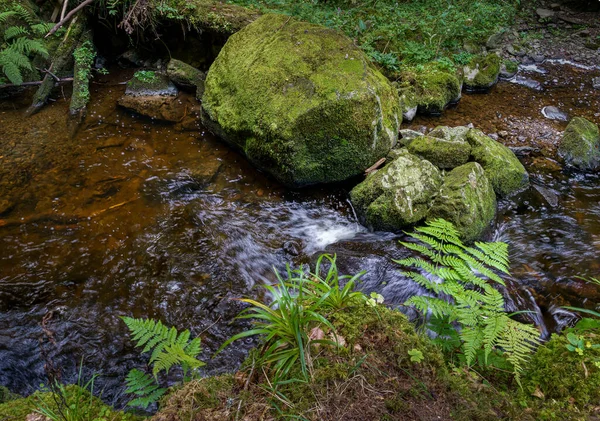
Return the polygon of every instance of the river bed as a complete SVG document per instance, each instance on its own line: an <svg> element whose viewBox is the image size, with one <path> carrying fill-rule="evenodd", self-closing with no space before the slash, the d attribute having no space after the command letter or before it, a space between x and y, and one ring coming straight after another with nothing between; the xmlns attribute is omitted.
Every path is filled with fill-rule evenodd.
<svg viewBox="0 0 600 421"><path fill-rule="evenodd" d="M117 72L93 84L89 115L75 137L70 138L65 121L69 101L62 97L28 120L23 117L21 103L0 102L0 384L27 395L46 380L45 363L62 368L63 380L72 382L81 359L86 373L99 372L104 399L113 404L123 404L123 379L129 369L143 364L118 316L153 317L202 337L207 374L235 369L253 342L237 345L210 359L221 343L244 326L233 319L242 308L233 298L261 295L260 284L274 281L273 267L283 271L287 262L296 267L323 252L337 253L339 266L348 274L366 270L362 288L381 293L389 304L400 304L421 289L401 276L393 259L405 256L395 233L370 232L359 224L347 199L350 183L295 191L288 190L252 167L245 159L199 127L190 132L135 116L115 106L130 73ZM591 81L600 71L547 62L535 68L521 69L518 80L501 82L487 95L464 95L459 105L438 118L420 117L403 128L428 129L440 125L475 125L518 151L531 175L532 188L517 197L500 203L500 212L487 238L509 242L513 277L509 282L510 306L529 309L545 336L573 320L573 315L559 308L567 303L590 306L600 300L599 290L574 276L600 276L600 176L576 174L563 170L555 158L556 145L567 122L548 120L540 111L547 106L556 106L571 116L582 116L600 124L600 90L592 90ZM193 101L182 93L181 102Z"/></svg>

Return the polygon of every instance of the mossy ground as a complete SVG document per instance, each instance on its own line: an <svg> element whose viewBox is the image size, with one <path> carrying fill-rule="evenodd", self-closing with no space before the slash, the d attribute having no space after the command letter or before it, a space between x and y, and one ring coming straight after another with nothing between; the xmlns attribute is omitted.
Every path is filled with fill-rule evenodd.
<svg viewBox="0 0 600 421"><path fill-rule="evenodd" d="M77 414L81 414L79 418L73 418L73 420L80 421L140 421L142 418L133 414L116 411L106 405L99 399L95 397L91 397L87 391L78 388L78 386L72 385L65 387L66 393L65 398L66 406L69 407L72 414L74 413L71 406L76 404L76 397L80 397ZM34 413L39 407L44 407L56 412L58 408L57 402L61 402L60 398L49 392L37 392L28 397L12 400L0 404L0 419L4 421L24 421L29 414ZM63 413L68 410L63 406Z"/></svg>

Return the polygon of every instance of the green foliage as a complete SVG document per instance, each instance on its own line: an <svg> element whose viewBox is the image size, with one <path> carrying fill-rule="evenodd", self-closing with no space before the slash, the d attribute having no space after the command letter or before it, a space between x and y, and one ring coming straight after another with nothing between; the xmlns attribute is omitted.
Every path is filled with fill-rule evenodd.
<svg viewBox="0 0 600 421"><path fill-rule="evenodd" d="M382 0L374 2L341 1L287 0L230 0L233 3L248 7L254 7L264 12L272 12L288 14L303 20L340 30L356 40L373 61L393 75L400 65L425 63L445 56L451 58L462 52L464 43L483 44L489 36L496 32L502 27L510 24L516 13L517 8L514 1L499 2L491 0L423 0L416 2L400 2L389 0Z"/></svg>
<svg viewBox="0 0 600 421"><path fill-rule="evenodd" d="M472 365L482 349L484 364L488 364L488 358L492 352L501 351L508 362L513 366L515 378L519 382L525 363L534 349L538 339L538 331L532 326L513 320L504 310L504 299L501 293L494 288L493 283L505 284L497 272L508 274L508 262L507 244L498 242L494 243L475 242L475 247L465 246L460 239L458 233L452 224L442 219L436 219L417 229L415 233L409 234L417 243L400 242L407 248L419 253L424 257L412 257L395 262L405 267L417 269L403 273L408 277L433 293L434 297L420 296L411 298L407 303L425 314L431 312L429 327L440 335L455 340L459 337L460 349L467 365ZM458 335L450 333L452 324L457 324L460 329Z"/></svg>
<svg viewBox="0 0 600 421"><path fill-rule="evenodd" d="M260 357L262 364L268 365L273 364L275 383L286 379L294 367L298 364L304 380L308 380L311 369L311 344L319 344L337 345L337 341L326 340L322 328L328 329L335 335L333 327L325 315L329 312L336 311L356 305L363 305L367 302L364 294L353 290L364 271L353 276L339 275L335 256L321 255L316 263L314 272L305 271L303 267L293 271L287 266L287 278L283 279L275 269L278 282L277 286L267 285L263 286L275 299L268 305L249 299L240 300L252 305L238 317L244 319L252 319L255 328L240 333L227 340L221 347L219 351L238 339L259 335L264 339ZM325 264L329 267L324 271Z"/></svg>
<svg viewBox="0 0 600 421"><path fill-rule="evenodd" d="M137 369L133 369L127 374L126 381L127 388L124 393L126 393L135 395L136 397L128 403L129 406L138 407L145 409L152 404L156 402L164 395L167 390L166 388L161 388L156 382L154 377Z"/></svg>
<svg viewBox="0 0 600 421"><path fill-rule="evenodd" d="M92 76L92 68L96 54L93 44L89 41L85 41L81 46L74 50L73 54L75 63L75 78L73 86L73 98L71 102L71 108L79 109L85 106L89 100L90 96L89 87L89 81Z"/></svg>
<svg viewBox="0 0 600 421"><path fill-rule="evenodd" d="M336 345L329 340L311 338L311 331L324 327L333 331L333 326L323 315L325 303L332 291L324 293L320 298L314 300L321 289L312 289L306 285L310 280L306 279L303 270L292 271L288 265L286 281L274 270L279 283L275 286L264 284L264 288L275 298L269 305L250 299L241 299L241 301L252 305L238 317L242 319L252 319L254 327L248 331L244 331L228 339L220 348L218 352L236 340L260 334L265 339L260 354L260 362L265 366L273 365L275 383L286 379L292 368L299 364L304 380L308 380L311 367L310 346L317 343ZM306 292L313 290L315 294Z"/></svg>
<svg viewBox="0 0 600 421"><path fill-rule="evenodd" d="M184 380L188 379L188 373L206 364L196 358L201 351L201 343L200 338L190 339L189 329L179 332L173 327L169 328L158 321L150 319L138 319L123 317L122 319L130 330L132 338L136 343L136 347L143 347L142 353L151 352L149 363L152 367L153 381L156 387L150 384L148 380L151 377L133 368L127 377L128 393L132 393L137 396L129 405L146 407L157 400L165 392L156 385L160 371L168 372L173 366L182 366Z"/></svg>
<svg viewBox="0 0 600 421"><path fill-rule="evenodd" d="M74 389L74 393L69 394L66 386L59 382L55 382L52 386L52 391L56 406L51 405L39 397L36 401L35 412L42 415L52 421L82 421L93 420L88 410L93 406L94 396L94 382L98 375L93 375L89 381L83 383L82 377L82 365L80 365L77 384L78 387Z"/></svg>
<svg viewBox="0 0 600 421"><path fill-rule="evenodd" d="M133 77L141 82L148 83L149 83L153 82L156 78L156 73L153 71L141 70L136 72L133 76Z"/></svg>
<svg viewBox="0 0 600 421"><path fill-rule="evenodd" d="M0 68L8 80L17 86L23 82L23 71L33 71L31 60L35 55L48 58L48 52L41 39L37 38L42 36L47 25L42 23L35 23L35 18L29 11L22 6L15 3L10 10L0 13L0 23L6 23L11 19L16 20L22 23L8 26L0 36L4 43L0 47Z"/></svg>

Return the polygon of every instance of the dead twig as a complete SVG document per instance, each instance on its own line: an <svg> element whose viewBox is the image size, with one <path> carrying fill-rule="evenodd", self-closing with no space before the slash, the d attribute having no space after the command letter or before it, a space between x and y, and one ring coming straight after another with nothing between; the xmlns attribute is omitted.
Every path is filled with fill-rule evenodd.
<svg viewBox="0 0 600 421"><path fill-rule="evenodd" d="M386 162L386 158L384 157L379 160L374 164L372 166L365 170L365 175L368 175L373 172Z"/></svg>
<svg viewBox="0 0 600 421"><path fill-rule="evenodd" d="M66 12L68 5L68 0L63 0L63 5L60 17L60 21L64 20Z"/></svg>
<svg viewBox="0 0 600 421"><path fill-rule="evenodd" d="M4 84L0 85L0 89L8 88L12 87L29 86L37 86L41 85L44 81L33 81L29 82L24 82L20 84ZM64 78L56 80L57 83L63 83L72 82L74 78Z"/></svg>
<svg viewBox="0 0 600 421"><path fill-rule="evenodd" d="M72 10L52 28L45 36L45 38L47 38L52 35L66 23L78 12L95 1L96 0L86 0Z"/></svg>

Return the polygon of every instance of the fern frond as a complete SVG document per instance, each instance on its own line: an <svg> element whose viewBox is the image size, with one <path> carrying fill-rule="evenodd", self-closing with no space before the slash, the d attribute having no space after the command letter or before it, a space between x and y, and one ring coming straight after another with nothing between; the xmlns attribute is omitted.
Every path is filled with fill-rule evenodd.
<svg viewBox="0 0 600 421"><path fill-rule="evenodd" d="M127 388L124 392L137 396L133 400L128 403L128 406L138 407L145 409L152 404L158 401L165 393L168 389L162 388L158 385L153 377L137 369L132 369L126 377L126 382Z"/></svg>
<svg viewBox="0 0 600 421"><path fill-rule="evenodd" d="M168 372L174 365L185 365L186 368L196 368L205 364L195 357L201 352L200 343L200 339L196 338L190 341L190 334L189 330L185 330L180 333L173 327L170 328L162 324L162 322L149 319L137 319L126 317L121 318L130 330L132 336L132 340L136 342L136 347L143 347L142 353L151 352L149 363L153 365L153 373L156 377L160 371L164 370Z"/></svg>
<svg viewBox="0 0 600 421"><path fill-rule="evenodd" d="M50 22L42 22L37 24L31 25L31 30L35 35L40 36L44 36L53 28L55 24Z"/></svg>
<svg viewBox="0 0 600 421"><path fill-rule="evenodd" d="M5 23L8 19L17 15L15 11L11 10L10 10L8 11L7 11L0 13L0 23Z"/></svg>
<svg viewBox="0 0 600 421"><path fill-rule="evenodd" d="M35 23L35 19L31 12L21 5L19 4L14 4L12 8L16 15L30 26L34 24Z"/></svg>
<svg viewBox="0 0 600 421"><path fill-rule="evenodd" d="M27 55L33 53L42 55L44 57L48 57L48 52L42 42L38 40L29 39L24 37L13 39L12 43L6 48Z"/></svg>
<svg viewBox="0 0 600 421"><path fill-rule="evenodd" d="M21 37L29 35L29 30L26 28L22 26L11 26L6 29L4 33L4 38L5 40L9 40L16 37Z"/></svg>

